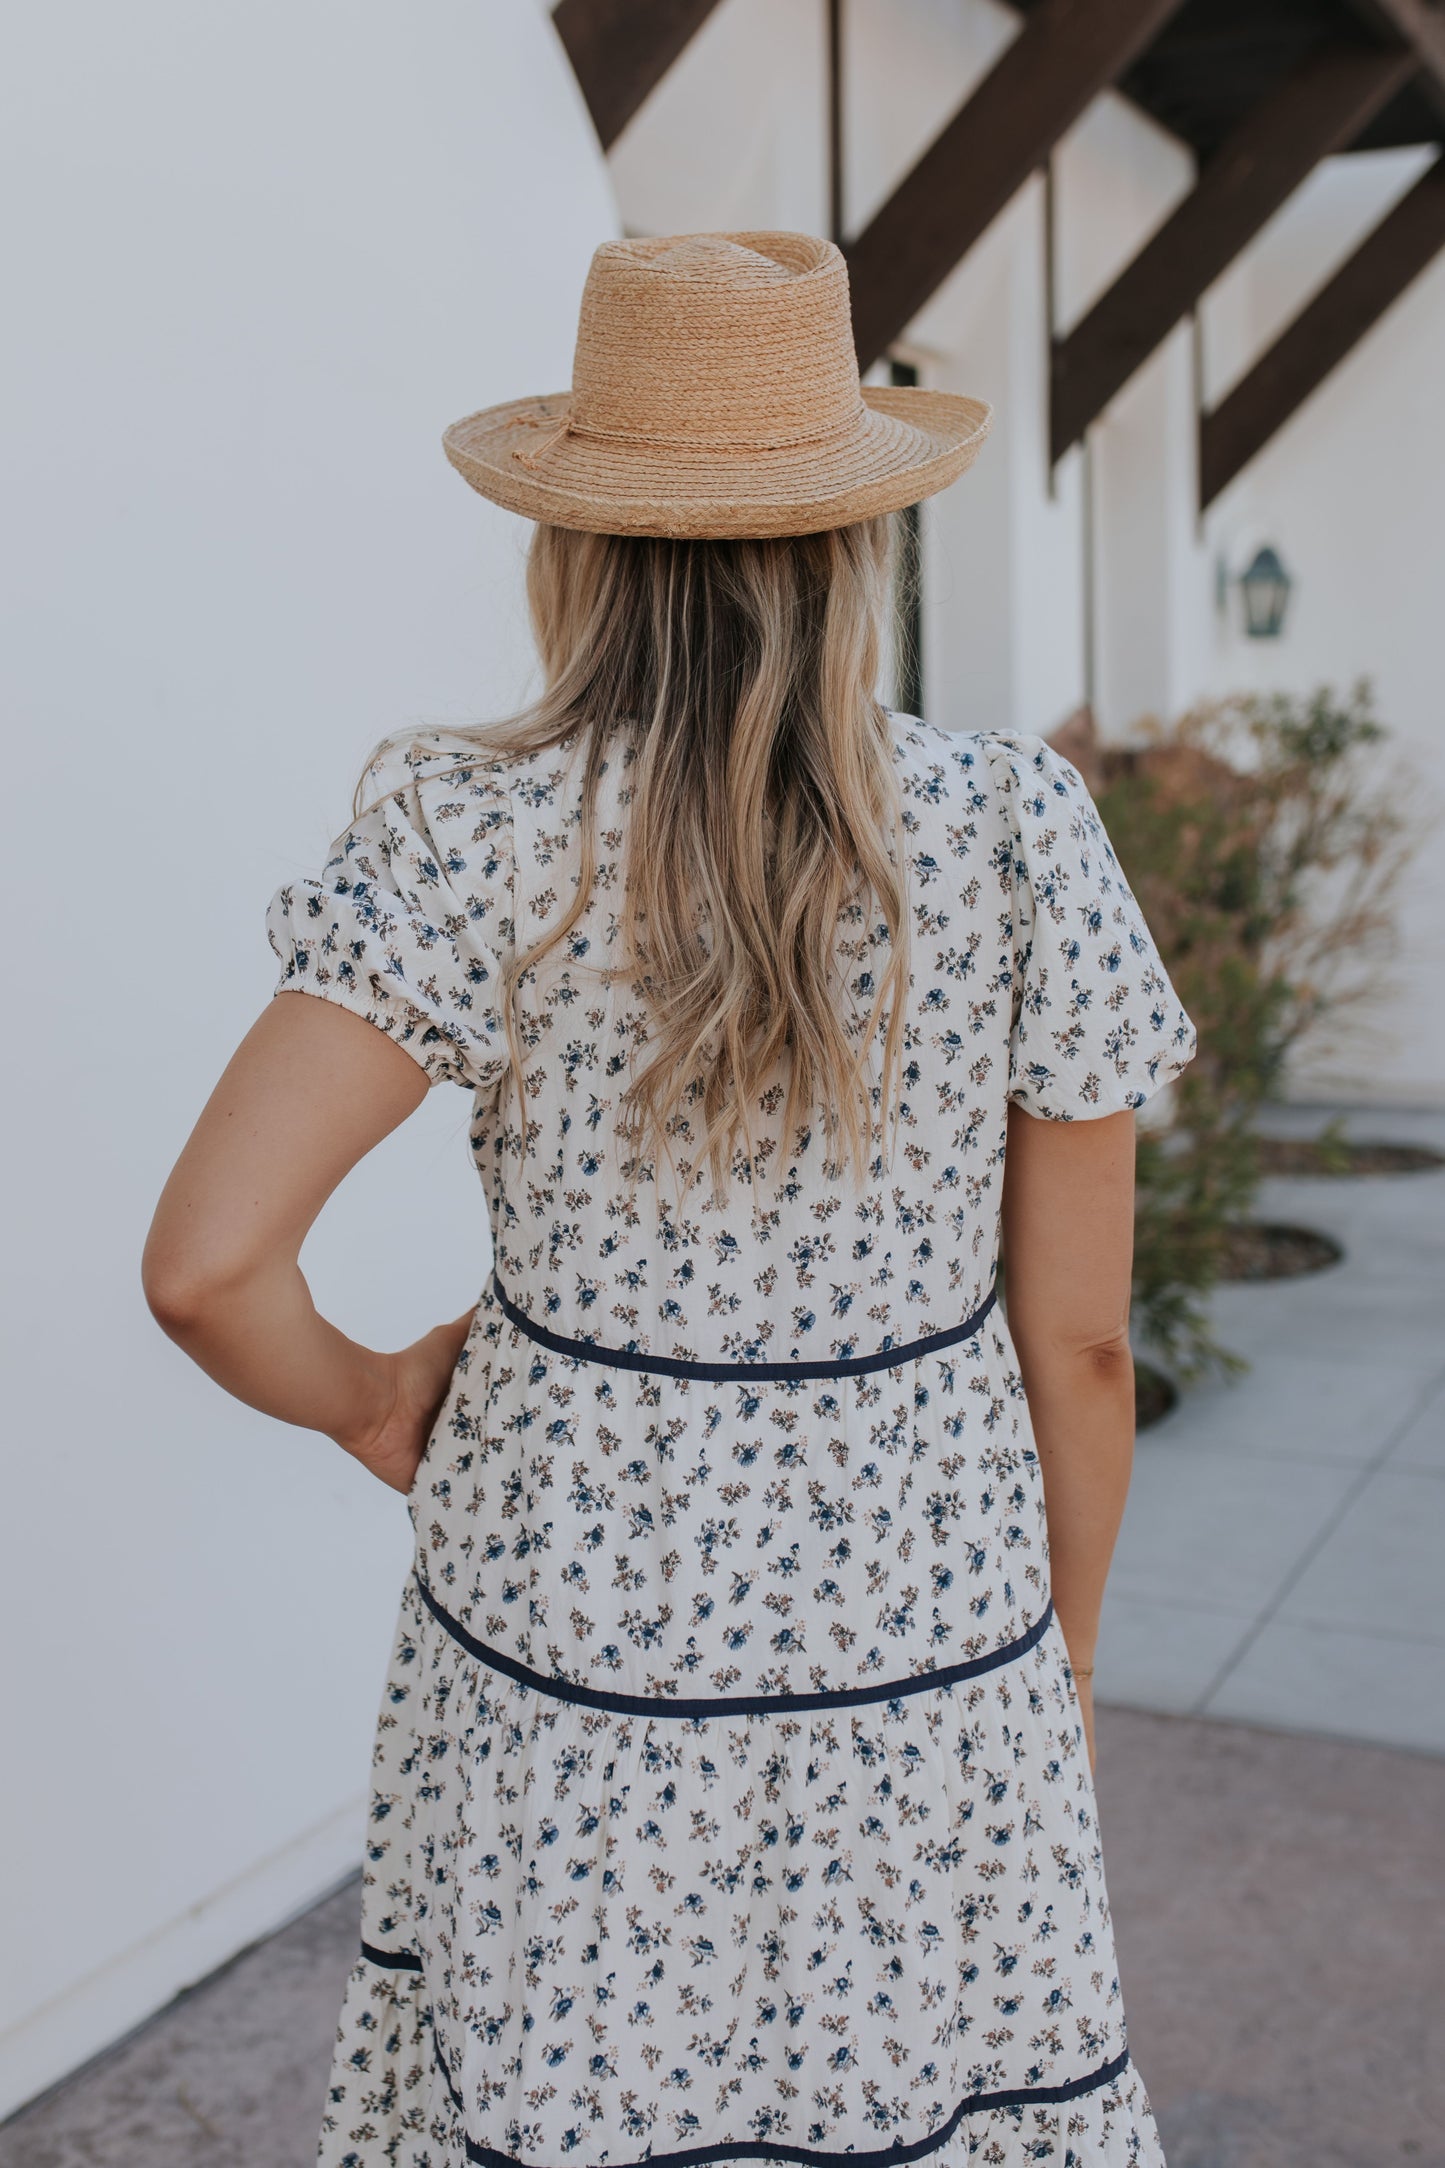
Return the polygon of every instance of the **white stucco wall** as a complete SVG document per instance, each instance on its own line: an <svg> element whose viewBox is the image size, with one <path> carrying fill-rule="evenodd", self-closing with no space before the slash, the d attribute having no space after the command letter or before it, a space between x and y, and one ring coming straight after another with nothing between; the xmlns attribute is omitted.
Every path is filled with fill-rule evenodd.
<svg viewBox="0 0 1445 2168"><path fill-rule="evenodd" d="M1209 550L1238 571L1261 539L1275 543L1295 579L1285 635L1276 642L1248 641L1235 612L1211 626L1207 689L1223 692L1242 685L1299 692L1324 682L1343 688L1368 676L1390 736L1380 765L1397 783L1421 842L1401 893L1398 953L1384 974L1384 995L1337 1046L1316 1048L1294 1079L1299 1093L1432 1106L1445 1102L1445 855L1445 647L1440 630L1445 561L1441 490L1445 464L1445 260L1442 256L1422 275L1216 503L1207 522ZM1300 190L1212 297L1205 328L1207 366L1222 391L1418 175L1429 154L1408 150L1330 161Z"/></svg>
<svg viewBox="0 0 1445 2168"><path fill-rule="evenodd" d="M8 1135L22 1146L7 1183L5 1620L7 1961L0 1989L0 2112L45 2086L357 1863L374 1712L408 1546L403 1506L329 1445L231 1404L164 1340L143 1309L137 1263L156 1192L210 1086L273 984L262 914L275 884L314 863L345 820L359 762L379 734L415 719L496 713L516 699L528 667L518 576L522 528L469 493L439 451L446 422L493 399L568 382L577 296L592 247L616 227L608 180L572 77L544 15L529 5L200 9L172 0L30 10L11 33L0 140L7 233L3 629L7 721ZM353 1179L326 1213L306 1259L320 1302L349 1330L394 1346L473 1300L486 1268L485 1214L465 1160L466 1098L447 1087Z"/></svg>
<svg viewBox="0 0 1445 2168"><path fill-rule="evenodd" d="M642 233L776 229L825 232L824 14L821 5L779 6L776 0L726 0L710 15L609 154L609 165L627 231Z"/></svg>
<svg viewBox="0 0 1445 2168"><path fill-rule="evenodd" d="M1089 694L1104 732L1119 735L1145 715L1168 716L1192 698L1193 628L1201 588L1195 515L1196 465L1190 328L1183 324L1149 358L1091 429L1087 455L1092 468L1093 634L1094 664ZM1054 160L1056 321L1061 336L1071 331L1189 191L1196 175L1192 154L1135 107L1114 94L1096 99L1057 148Z"/></svg>

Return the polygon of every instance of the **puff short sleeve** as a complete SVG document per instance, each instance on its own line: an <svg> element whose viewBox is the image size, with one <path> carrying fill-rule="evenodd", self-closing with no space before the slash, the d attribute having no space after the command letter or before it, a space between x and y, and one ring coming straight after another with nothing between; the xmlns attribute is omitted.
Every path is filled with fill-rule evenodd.
<svg viewBox="0 0 1445 2168"><path fill-rule="evenodd" d="M996 788L1007 812L1009 865L1002 869L1011 900L1013 1005L1009 1097L1033 1115L1058 1120L1090 1119L1141 1106L1186 1067L1196 1048L1196 1029L1177 998L1136 899L1122 872L1090 793L1076 769L1038 737L986 734L985 745Z"/></svg>
<svg viewBox="0 0 1445 2168"><path fill-rule="evenodd" d="M366 808L339 837L318 876L291 880L273 895L266 916L267 936L281 966L274 992L305 991L346 1008L387 1034L417 1062L433 1085L447 1080L484 1093L498 1088L508 1062L502 995L503 967L512 947L514 866L510 802L504 786L485 764L408 748L375 756L362 785Z"/></svg>

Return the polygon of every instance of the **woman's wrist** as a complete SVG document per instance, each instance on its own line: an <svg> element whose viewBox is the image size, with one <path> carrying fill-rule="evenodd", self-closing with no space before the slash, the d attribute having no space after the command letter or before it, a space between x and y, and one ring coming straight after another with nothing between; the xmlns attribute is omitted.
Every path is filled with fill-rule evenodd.
<svg viewBox="0 0 1445 2168"><path fill-rule="evenodd" d="M364 1463L395 1411L399 1395L399 1370L396 1356L358 1347L352 1394L338 1421L327 1426L327 1435L346 1452Z"/></svg>
<svg viewBox="0 0 1445 2168"><path fill-rule="evenodd" d="M1072 1616L1067 1609L1061 1616L1056 1596L1055 1609L1070 1665L1076 1672L1095 1665L1099 1623L1090 1606L1084 1617Z"/></svg>

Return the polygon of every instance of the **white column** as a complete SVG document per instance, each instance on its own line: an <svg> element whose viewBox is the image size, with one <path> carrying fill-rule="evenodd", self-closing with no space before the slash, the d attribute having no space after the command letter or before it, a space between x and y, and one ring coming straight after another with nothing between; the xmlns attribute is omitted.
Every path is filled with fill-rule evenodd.
<svg viewBox="0 0 1445 2168"><path fill-rule="evenodd" d="M1106 734L1120 734L1148 715L1168 719L1193 697L1200 682L1211 607L1207 554L1197 532L1197 444L1191 326L1180 325L1123 391L1091 433L1097 714Z"/></svg>
<svg viewBox="0 0 1445 2168"><path fill-rule="evenodd" d="M949 729L994 728L1047 732L1071 712L1083 695L1084 651L1080 476L1078 457L1065 460L1051 482L1048 455L1048 343L1042 182L1031 181L920 315L913 334L924 361L926 382L989 399L995 409L992 433L972 471L925 507L925 681L929 719Z"/></svg>

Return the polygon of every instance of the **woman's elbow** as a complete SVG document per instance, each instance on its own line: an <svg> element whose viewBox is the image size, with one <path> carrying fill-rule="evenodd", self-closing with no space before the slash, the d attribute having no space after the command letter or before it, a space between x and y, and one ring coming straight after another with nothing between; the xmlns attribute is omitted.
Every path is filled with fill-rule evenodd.
<svg viewBox="0 0 1445 2168"><path fill-rule="evenodd" d="M1128 1333L1124 1331L1089 1341L1076 1351L1076 1359L1085 1375L1098 1383L1101 1388L1132 1386L1134 1370L1133 1353Z"/></svg>
<svg viewBox="0 0 1445 2168"><path fill-rule="evenodd" d="M237 1285L245 1275L234 1260L202 1255L171 1240L163 1229L153 1228L142 1255L141 1272L142 1291L151 1315L170 1338L183 1342L202 1328L233 1298Z"/></svg>
<svg viewBox="0 0 1445 2168"><path fill-rule="evenodd" d="M181 1338L201 1320L214 1300L214 1293L206 1280L163 1256L157 1256L148 1248L142 1260L141 1278L143 1294L152 1317L171 1338Z"/></svg>
<svg viewBox="0 0 1445 2168"><path fill-rule="evenodd" d="M1100 1392L1132 1390L1133 1354L1127 1326L1071 1332L1061 1329L1056 1320L1032 1333L1026 1327L1014 1336L1025 1368L1036 1375L1047 1373L1076 1392L1096 1389Z"/></svg>

